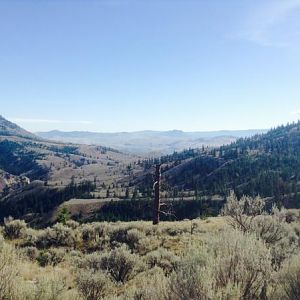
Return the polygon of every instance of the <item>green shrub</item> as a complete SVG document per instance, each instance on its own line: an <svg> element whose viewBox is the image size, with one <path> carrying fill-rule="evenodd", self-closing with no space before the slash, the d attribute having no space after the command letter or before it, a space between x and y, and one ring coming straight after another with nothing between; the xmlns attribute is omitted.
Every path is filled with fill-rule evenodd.
<svg viewBox="0 0 300 300"><path fill-rule="evenodd" d="M279 210L275 205L269 215L264 211L265 201L259 197L253 198L244 196L241 200L238 200L234 194L232 193L228 198L223 210L223 214L227 216L227 219L232 227L240 230L245 233L255 234L258 238L264 241L271 252L272 258L272 262L274 269L279 269L283 261L287 258L296 253L300 239L300 234L297 235L297 227L293 224L291 224L293 218L288 216L286 209ZM295 215L296 211L293 211L293 215Z"/></svg>
<svg viewBox="0 0 300 300"><path fill-rule="evenodd" d="M96 239L102 238L106 236L108 234L109 228L107 223L105 222L97 222L92 224L93 226L96 237Z"/></svg>
<svg viewBox="0 0 300 300"><path fill-rule="evenodd" d="M101 270L107 272L111 276L114 281L119 282L124 282L132 278L145 267L138 255L131 253L126 247L122 246L113 250L109 252L105 252L100 254L96 253L89 254L82 258L79 258L76 262L77 267L89 270L96 272Z"/></svg>
<svg viewBox="0 0 300 300"><path fill-rule="evenodd" d="M51 254L47 251L40 251L37 257L37 260L40 266L44 267L51 264L51 260L52 258Z"/></svg>
<svg viewBox="0 0 300 300"><path fill-rule="evenodd" d="M114 228L110 233L110 241L112 245L117 244L119 244L126 243L127 239L127 233L129 229L127 228L129 227L119 226L121 227Z"/></svg>
<svg viewBox="0 0 300 300"><path fill-rule="evenodd" d="M145 239L145 234L142 232L134 228L127 231L126 239L126 243L130 249L134 249L138 248L139 243L144 237Z"/></svg>
<svg viewBox="0 0 300 300"><path fill-rule="evenodd" d="M208 246L213 252L214 256L213 258L215 266L214 269L214 277L216 281L216 288L226 288L226 286L236 286L239 288L242 299L256 299L263 293L270 279L271 271L271 257L269 251L263 242L259 240L254 236L248 234L244 235L237 231L228 231L221 234L213 240L209 241Z"/></svg>
<svg viewBox="0 0 300 300"><path fill-rule="evenodd" d="M263 214L265 207L265 201L260 196L253 198L247 196L243 196L239 201L235 194L231 192L221 212L221 214L228 217L228 222L233 228L238 229L244 232L249 232L251 227L252 222L255 217Z"/></svg>
<svg viewBox="0 0 300 300"><path fill-rule="evenodd" d="M202 247L198 248L193 247L189 251L188 255L184 257L175 270L172 274L169 281L169 288L170 290L168 299L180 300L189 299L212 299L213 293L212 289L214 285L212 262L212 257L207 254L207 249Z"/></svg>

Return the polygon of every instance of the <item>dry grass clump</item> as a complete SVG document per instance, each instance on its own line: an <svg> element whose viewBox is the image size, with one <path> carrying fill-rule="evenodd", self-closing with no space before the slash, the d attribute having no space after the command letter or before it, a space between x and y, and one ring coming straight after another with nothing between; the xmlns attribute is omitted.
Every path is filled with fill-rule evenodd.
<svg viewBox="0 0 300 300"><path fill-rule="evenodd" d="M297 254L290 259L285 262L277 277L277 283L278 285L275 293L275 297L278 299L287 299L285 300L292 299L299 299L300 295L300 254Z"/></svg>
<svg viewBox="0 0 300 300"><path fill-rule="evenodd" d="M63 294L66 290L66 278L60 274L58 273L51 273L46 275L42 275L38 278L36 283L33 287L33 291L30 293L33 294L34 299L38 299L51 300L61 299Z"/></svg>
<svg viewBox="0 0 300 300"><path fill-rule="evenodd" d="M26 273L28 269L37 271L33 264L32 249L24 248L19 252L30 252L30 256L28 261L23 261L26 257L23 255L19 256L15 248L11 245L4 241L2 237L0 237L0 299L15 300L37 300L41 299L46 300L67 299L71 299L64 296L67 292L67 288L66 284L67 280L66 276L61 273L54 270L50 272L38 272L38 274L31 273L29 277L36 276L30 280L26 277Z"/></svg>
<svg viewBox="0 0 300 300"><path fill-rule="evenodd" d="M13 247L4 242L3 238L0 234L0 299L14 299L15 295L16 288L16 284L19 272L19 267L16 254Z"/></svg>
<svg viewBox="0 0 300 300"><path fill-rule="evenodd" d="M124 300L152 300L156 299L163 300L168 298L169 289L168 284L168 279L160 268L155 267L147 271L136 276L132 285L127 287L123 295L122 295L117 299Z"/></svg>

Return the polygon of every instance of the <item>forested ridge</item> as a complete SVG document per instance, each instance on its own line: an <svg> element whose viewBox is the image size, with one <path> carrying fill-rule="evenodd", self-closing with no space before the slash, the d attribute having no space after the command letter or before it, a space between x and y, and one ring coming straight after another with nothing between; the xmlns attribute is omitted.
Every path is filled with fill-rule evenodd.
<svg viewBox="0 0 300 300"><path fill-rule="evenodd" d="M169 191L177 190L182 191L194 191L195 195L205 196L218 194L225 196L230 190L234 190L239 195L245 194L254 196L258 194L264 197L273 197L279 201L284 199L287 195L295 200L293 204L297 203L298 195L300 188L298 183L300 178L300 122L299 122L271 129L267 134L256 135L252 137L240 139L233 143L217 148L210 149L206 148L199 150L188 150L168 156L164 156L160 160L162 164L163 178ZM143 162L146 169L150 164L159 161L159 160L150 160ZM149 182L146 175L144 181L139 185L144 189Z"/></svg>

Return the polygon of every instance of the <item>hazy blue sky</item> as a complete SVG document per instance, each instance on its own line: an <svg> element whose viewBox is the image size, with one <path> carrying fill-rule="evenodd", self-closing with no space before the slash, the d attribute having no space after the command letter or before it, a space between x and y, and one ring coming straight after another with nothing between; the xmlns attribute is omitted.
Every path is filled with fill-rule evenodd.
<svg viewBox="0 0 300 300"><path fill-rule="evenodd" d="M265 1L261 0L146 0L52 1L0 0L0 114L32 131L56 129L69 130L114 131L129 131L147 129L163 130L178 129L194 131L202 130L266 128L297 119L300 115L300 0Z"/></svg>

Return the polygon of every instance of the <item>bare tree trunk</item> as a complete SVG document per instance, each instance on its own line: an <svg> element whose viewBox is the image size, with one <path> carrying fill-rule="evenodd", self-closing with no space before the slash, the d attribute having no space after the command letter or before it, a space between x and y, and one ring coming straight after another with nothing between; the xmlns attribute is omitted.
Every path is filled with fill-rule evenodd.
<svg viewBox="0 0 300 300"><path fill-rule="evenodd" d="M154 197L153 216L153 225L155 225L159 223L160 204L160 175L161 177L160 165L156 165L155 177L154 190Z"/></svg>

